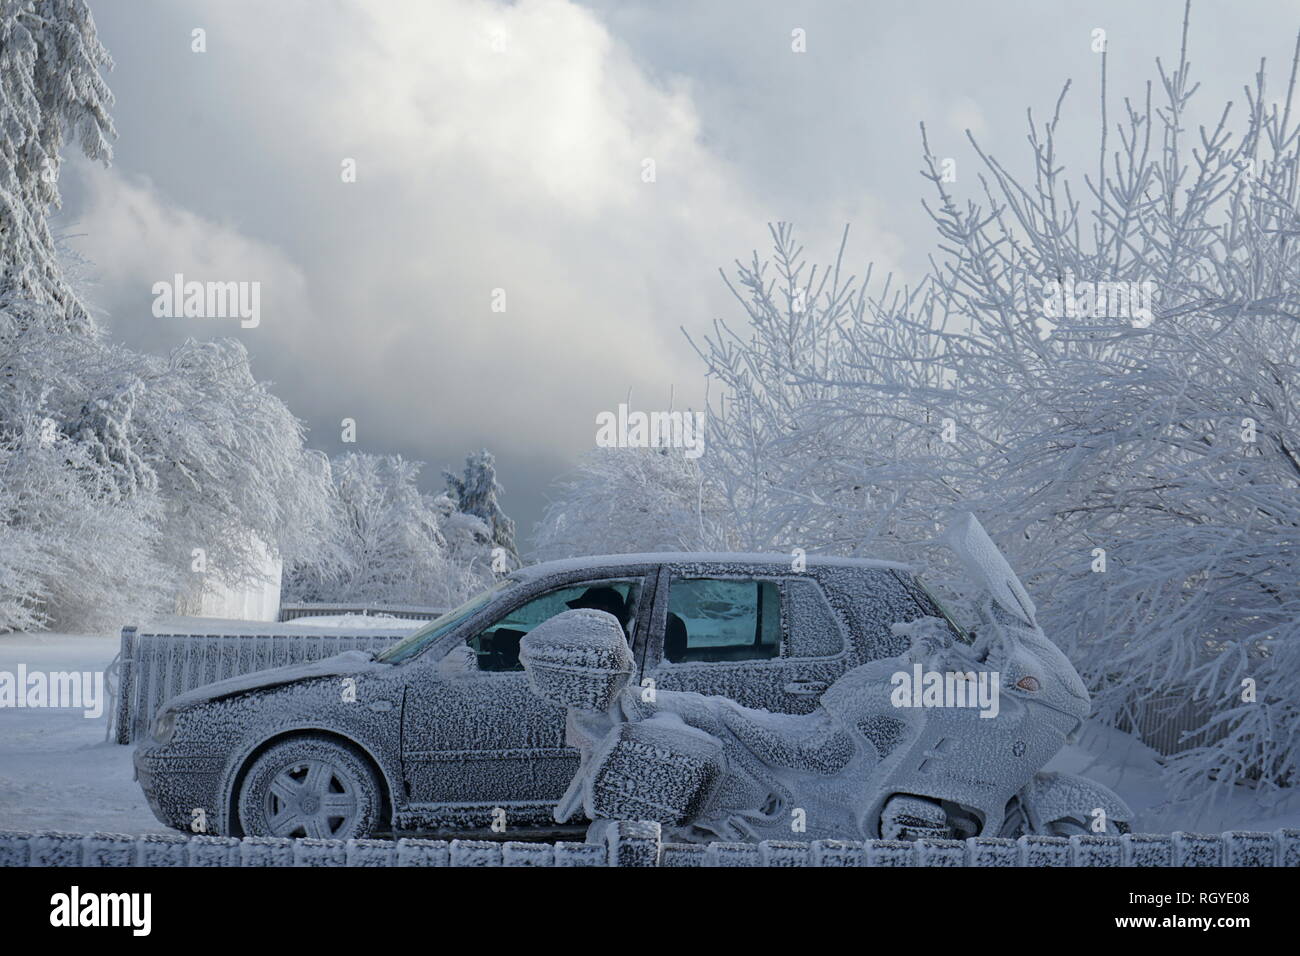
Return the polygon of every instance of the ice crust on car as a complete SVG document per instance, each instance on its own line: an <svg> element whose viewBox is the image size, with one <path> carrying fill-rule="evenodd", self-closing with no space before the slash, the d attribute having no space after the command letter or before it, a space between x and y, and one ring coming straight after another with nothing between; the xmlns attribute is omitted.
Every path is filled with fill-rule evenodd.
<svg viewBox="0 0 1300 956"><path fill-rule="evenodd" d="M253 691L270 688L309 678L351 675L382 668L386 665L377 663L373 652L354 649L330 657L239 675L186 691L171 699L165 707L169 709L181 709L191 705Z"/></svg>

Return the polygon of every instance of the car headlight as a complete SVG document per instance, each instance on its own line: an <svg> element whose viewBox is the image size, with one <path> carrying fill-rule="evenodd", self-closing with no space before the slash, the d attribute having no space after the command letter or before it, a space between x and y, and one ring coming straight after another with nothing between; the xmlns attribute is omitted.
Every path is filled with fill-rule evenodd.
<svg viewBox="0 0 1300 956"><path fill-rule="evenodd" d="M152 731L152 738L159 743L165 745L169 743L174 735L176 727L176 712L169 710L164 710L155 720Z"/></svg>

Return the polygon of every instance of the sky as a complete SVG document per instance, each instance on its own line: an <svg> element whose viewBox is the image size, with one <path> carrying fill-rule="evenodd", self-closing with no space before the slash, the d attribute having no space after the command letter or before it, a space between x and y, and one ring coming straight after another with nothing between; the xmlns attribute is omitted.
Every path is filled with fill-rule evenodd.
<svg viewBox="0 0 1300 956"><path fill-rule="evenodd" d="M348 449L424 460L429 491L478 447L492 451L525 547L552 485L595 443L596 416L625 404L643 411L702 408L709 383L683 329L699 337L719 318L743 328L745 316L718 274L770 245L768 223L791 221L814 262L830 257L847 222L851 268L916 278L936 247L920 165L919 123L925 122L934 155L955 159L957 196L979 198L978 165L966 132L1013 170L1027 168L1026 109L1045 117L1070 79L1060 141L1068 168L1096 168L1100 91L1096 30L1106 31L1108 104L1113 119L1125 95L1142 101L1157 57L1177 61L1183 0L1072 3L957 0L845 2L482 0L89 0L115 68L109 75L118 138L111 168L69 163L56 230L90 263L88 295L111 338L160 354L187 338L237 337L249 348L255 370L308 426L310 444L333 455ZM1300 2L1201 2L1193 6L1188 55L1207 117L1241 95L1266 57L1276 95L1285 83L1300 18ZM180 273L188 280L259 282L261 320L155 317L153 286ZM355 443L343 443L343 419L355 420Z"/></svg>

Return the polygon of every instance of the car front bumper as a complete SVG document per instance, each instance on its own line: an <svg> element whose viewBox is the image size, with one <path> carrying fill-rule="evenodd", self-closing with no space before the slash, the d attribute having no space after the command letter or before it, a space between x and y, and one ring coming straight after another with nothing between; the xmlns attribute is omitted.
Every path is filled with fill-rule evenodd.
<svg viewBox="0 0 1300 956"><path fill-rule="evenodd" d="M163 825L189 833L224 834L228 828L223 817L222 807L224 803L221 785L222 764L219 758L173 752L167 747L143 745L136 750L133 758L136 776L151 810Z"/></svg>

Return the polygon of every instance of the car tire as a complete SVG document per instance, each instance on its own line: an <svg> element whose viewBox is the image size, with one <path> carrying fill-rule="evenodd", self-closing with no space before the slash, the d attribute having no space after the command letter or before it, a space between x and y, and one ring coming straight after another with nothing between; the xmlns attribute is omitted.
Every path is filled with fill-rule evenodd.
<svg viewBox="0 0 1300 956"><path fill-rule="evenodd" d="M376 832L382 817L383 804L381 779L370 760L350 745L322 734L305 734L278 741L257 757L243 778L237 802L238 818L245 836L332 839L366 838Z"/></svg>

